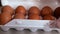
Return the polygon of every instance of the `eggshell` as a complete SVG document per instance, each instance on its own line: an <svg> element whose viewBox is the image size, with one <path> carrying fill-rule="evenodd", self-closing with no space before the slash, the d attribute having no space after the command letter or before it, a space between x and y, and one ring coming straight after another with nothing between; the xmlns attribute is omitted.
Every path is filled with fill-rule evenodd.
<svg viewBox="0 0 60 34"><path fill-rule="evenodd" d="M54 16L58 19L60 16L60 7L57 7L54 11Z"/></svg>
<svg viewBox="0 0 60 34"><path fill-rule="evenodd" d="M2 12L0 19L0 25L4 25L10 21L11 21L12 17L13 16L3 13Z"/></svg>
<svg viewBox="0 0 60 34"><path fill-rule="evenodd" d="M3 12L1 13L7 13L12 15L13 13L14 15L14 10L11 6L5 5L7 6L3 6L1 11Z"/></svg>
<svg viewBox="0 0 60 34"><path fill-rule="evenodd" d="M40 15L40 9L38 7L34 6L33 6L29 9L28 13L31 14L36 14Z"/></svg>
<svg viewBox="0 0 60 34"><path fill-rule="evenodd" d="M53 20L57 19L53 16L49 15L45 16L44 15L43 20Z"/></svg>
<svg viewBox="0 0 60 34"><path fill-rule="evenodd" d="M49 15L53 15L53 11L52 8L48 7L50 6L46 6L42 8L41 13L42 16Z"/></svg>
<svg viewBox="0 0 60 34"><path fill-rule="evenodd" d="M32 14L33 15L29 15L28 18L28 19L35 20L41 20L42 18L42 17L38 15Z"/></svg>
<svg viewBox="0 0 60 34"><path fill-rule="evenodd" d="M25 19L25 16L22 14L15 14L14 19Z"/></svg>
<svg viewBox="0 0 60 34"><path fill-rule="evenodd" d="M22 6L18 6L15 11L15 13L21 13L25 15L26 13L26 9Z"/></svg>

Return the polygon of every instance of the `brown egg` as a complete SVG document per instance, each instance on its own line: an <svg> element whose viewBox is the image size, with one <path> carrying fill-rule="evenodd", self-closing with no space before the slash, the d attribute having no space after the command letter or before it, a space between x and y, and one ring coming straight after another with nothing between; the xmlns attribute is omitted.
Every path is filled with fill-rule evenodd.
<svg viewBox="0 0 60 34"><path fill-rule="evenodd" d="M57 7L54 12L54 16L58 19L60 16L60 7Z"/></svg>
<svg viewBox="0 0 60 34"><path fill-rule="evenodd" d="M30 8L28 13L31 14L35 14L40 15L40 11L38 7L34 6Z"/></svg>
<svg viewBox="0 0 60 34"><path fill-rule="evenodd" d="M42 19L41 16L40 16L36 14L31 14L33 15L30 15L29 14L28 19L37 20L41 20Z"/></svg>
<svg viewBox="0 0 60 34"><path fill-rule="evenodd" d="M53 11L50 7L46 6L41 10L41 14L42 16L49 15L53 15Z"/></svg>
<svg viewBox="0 0 60 34"><path fill-rule="evenodd" d="M48 16L44 16L43 19L44 20L55 20L55 17L54 17L50 15L46 15Z"/></svg>
<svg viewBox="0 0 60 34"><path fill-rule="evenodd" d="M12 16L4 13L2 13L1 16L0 21L0 25L4 25L9 22L12 18Z"/></svg>
<svg viewBox="0 0 60 34"><path fill-rule="evenodd" d="M17 13L19 14L15 14L14 19L25 19L25 16L22 14Z"/></svg>
<svg viewBox="0 0 60 34"><path fill-rule="evenodd" d="M1 9L2 13L7 13L12 15L13 13L14 15L14 9L10 6L7 5L7 6L2 7L2 11Z"/></svg>
<svg viewBox="0 0 60 34"><path fill-rule="evenodd" d="M16 9L15 13L21 13L25 15L26 13L26 9L22 6L18 6Z"/></svg>

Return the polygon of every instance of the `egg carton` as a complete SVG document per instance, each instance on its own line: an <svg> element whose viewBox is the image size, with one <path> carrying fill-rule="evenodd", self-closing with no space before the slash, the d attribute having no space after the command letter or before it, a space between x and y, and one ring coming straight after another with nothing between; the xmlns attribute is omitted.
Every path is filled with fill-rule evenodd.
<svg viewBox="0 0 60 34"><path fill-rule="evenodd" d="M11 28L15 28L17 30L21 30L21 31L25 29L29 29L33 32L35 32L39 29L43 29L44 31L49 32L53 30L58 30L56 31L60 32L60 29L56 28L50 28L49 25L51 22L51 20L33 20L21 19L14 19L12 20L6 24L4 25L0 25L1 29L5 31L7 31ZM28 10L31 6L35 6L39 8L40 9L41 9L45 6L50 6L53 10L57 7L60 6L59 2L57 1L59 0L1 0L2 6L8 5L12 7L14 9L18 6L23 6Z"/></svg>
<svg viewBox="0 0 60 34"><path fill-rule="evenodd" d="M29 20L19 19L15 19L10 22L4 25L2 25L0 26L3 31L7 31L11 28L13 28L19 31L23 31L25 29L29 29L33 32L35 32L39 29L41 29L45 31L46 32L51 32L53 30L58 30L56 31L60 32L60 29L54 28L50 28L49 25L50 22L54 22L50 20Z"/></svg>
<svg viewBox="0 0 60 34"><path fill-rule="evenodd" d="M42 20L44 21L40 20L28 20L24 19L26 20L22 19L15 19L10 22L4 25L2 25L0 26L3 31L7 31L11 28L15 28L17 30L21 30L21 31L25 29L29 29L33 32L35 32L39 29L44 29L42 30L48 31L48 28L50 31L50 28L46 27L47 24L47 27L50 22L50 20Z"/></svg>

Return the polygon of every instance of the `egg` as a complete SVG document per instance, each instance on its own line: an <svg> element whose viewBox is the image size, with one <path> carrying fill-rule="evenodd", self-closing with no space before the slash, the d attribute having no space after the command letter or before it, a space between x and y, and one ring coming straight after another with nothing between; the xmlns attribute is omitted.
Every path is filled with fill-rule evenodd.
<svg viewBox="0 0 60 34"><path fill-rule="evenodd" d="M54 11L54 16L58 19L60 16L60 7L57 7Z"/></svg>
<svg viewBox="0 0 60 34"><path fill-rule="evenodd" d="M1 13L7 13L13 15L14 14L14 10L11 6L5 5L7 6L3 6L1 11L3 12Z"/></svg>
<svg viewBox="0 0 60 34"><path fill-rule="evenodd" d="M42 18L42 17L36 14L31 14L33 15L29 15L28 18L28 19L35 20L41 20Z"/></svg>
<svg viewBox="0 0 60 34"><path fill-rule="evenodd" d="M53 15L53 11L52 8L48 7L50 6L46 6L42 8L41 13L42 16L49 15Z"/></svg>
<svg viewBox="0 0 60 34"><path fill-rule="evenodd" d="M10 21L11 21L12 17L13 16L3 13L2 12L0 19L0 25L4 25Z"/></svg>
<svg viewBox="0 0 60 34"><path fill-rule="evenodd" d="M34 6L33 6L29 9L28 13L31 14L35 14L40 15L40 9L38 7Z"/></svg>
<svg viewBox="0 0 60 34"><path fill-rule="evenodd" d="M45 16L44 15L43 20L53 20L57 19L53 16L49 15Z"/></svg>
<svg viewBox="0 0 60 34"><path fill-rule="evenodd" d="M25 16L22 14L17 13L19 14L15 14L14 19L25 19Z"/></svg>
<svg viewBox="0 0 60 34"><path fill-rule="evenodd" d="M26 9L22 6L18 6L15 11L15 13L20 13L26 15Z"/></svg>

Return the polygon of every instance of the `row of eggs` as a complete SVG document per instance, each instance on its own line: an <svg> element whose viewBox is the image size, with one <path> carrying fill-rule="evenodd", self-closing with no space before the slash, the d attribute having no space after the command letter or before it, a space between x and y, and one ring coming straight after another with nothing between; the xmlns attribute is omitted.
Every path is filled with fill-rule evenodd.
<svg viewBox="0 0 60 34"><path fill-rule="evenodd" d="M0 17L0 24L3 25L12 20L13 19L26 19L25 17L28 16L27 19L28 19L35 20L54 20L59 18L60 16L60 7L56 8L53 12L52 8L50 8L49 6L45 6L41 11L38 7L35 6L32 6L28 11L22 6L18 6L15 10L10 6L7 5L7 6L2 7Z"/></svg>

